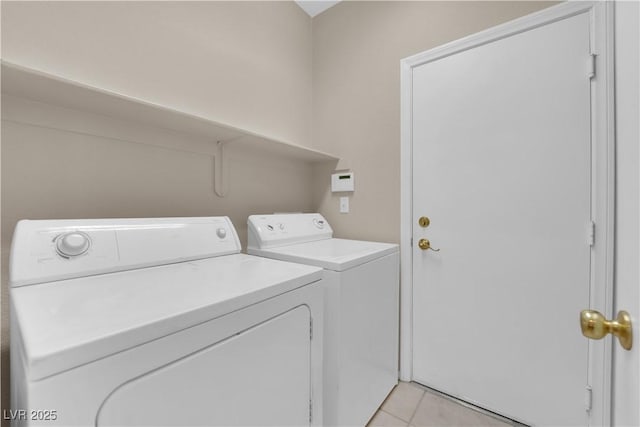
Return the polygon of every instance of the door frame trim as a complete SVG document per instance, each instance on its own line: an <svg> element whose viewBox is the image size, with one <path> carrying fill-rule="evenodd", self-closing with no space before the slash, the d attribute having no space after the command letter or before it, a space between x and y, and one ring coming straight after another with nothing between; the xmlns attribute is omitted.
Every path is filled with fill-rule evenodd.
<svg viewBox="0 0 640 427"><path fill-rule="evenodd" d="M591 1L587 2L566 2L488 29L401 60L401 226L400 347L400 379L407 382L413 380L412 365L413 271L412 236L413 232L412 209L412 78L413 68L450 55L583 13L589 13L591 20L591 49L596 55L596 77L591 81L592 129L592 220L597 224L595 238L596 244L592 247L590 297L590 307L602 312L609 318L613 318L614 272L615 141L614 56L614 40L613 1ZM611 424L612 392L612 361L613 341L610 337L599 341L589 340L589 360L588 385L593 390L593 398L589 424L596 426ZM576 313L576 330L578 333L578 313Z"/></svg>

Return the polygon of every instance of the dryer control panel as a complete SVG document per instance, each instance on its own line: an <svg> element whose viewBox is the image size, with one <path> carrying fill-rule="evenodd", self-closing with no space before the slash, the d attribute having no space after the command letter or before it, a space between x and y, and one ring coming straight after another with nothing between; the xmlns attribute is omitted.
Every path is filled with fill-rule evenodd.
<svg viewBox="0 0 640 427"><path fill-rule="evenodd" d="M22 220L17 224L13 238L10 265L10 286L19 286L153 266L239 253L241 248L236 231L228 217L194 217L188 218L89 219L85 220Z"/></svg>
<svg viewBox="0 0 640 427"><path fill-rule="evenodd" d="M257 249L270 248L332 238L333 230L324 217L317 213L311 213L309 214L284 214L262 215L253 215L248 218L248 248Z"/></svg>

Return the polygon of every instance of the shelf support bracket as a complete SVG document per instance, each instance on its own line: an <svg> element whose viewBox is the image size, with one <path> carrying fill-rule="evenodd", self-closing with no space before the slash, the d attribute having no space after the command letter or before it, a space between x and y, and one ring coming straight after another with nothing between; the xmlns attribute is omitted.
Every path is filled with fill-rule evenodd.
<svg viewBox="0 0 640 427"><path fill-rule="evenodd" d="M225 197L228 192L228 180L227 161L223 141L216 141L216 151L214 159L214 189L216 194L220 197Z"/></svg>

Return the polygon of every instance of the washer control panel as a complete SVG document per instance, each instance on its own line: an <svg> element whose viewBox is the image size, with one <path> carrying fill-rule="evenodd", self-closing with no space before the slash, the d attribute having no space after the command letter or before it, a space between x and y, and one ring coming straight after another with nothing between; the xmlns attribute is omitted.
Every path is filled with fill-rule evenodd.
<svg viewBox="0 0 640 427"><path fill-rule="evenodd" d="M262 215L253 215L248 218L248 247L256 249L269 248L313 241L331 238L333 233L332 229L324 217L316 212L309 214L284 214Z"/></svg>
<svg viewBox="0 0 640 427"><path fill-rule="evenodd" d="M239 253L241 248L235 229L228 217L188 218L108 219L80 220L24 220L19 222L14 233L10 264L10 286L18 286L152 266Z"/></svg>

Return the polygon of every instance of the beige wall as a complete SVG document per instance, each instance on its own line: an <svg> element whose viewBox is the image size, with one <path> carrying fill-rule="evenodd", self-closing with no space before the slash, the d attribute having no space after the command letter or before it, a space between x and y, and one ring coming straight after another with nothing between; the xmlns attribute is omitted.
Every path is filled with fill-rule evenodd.
<svg viewBox="0 0 640 427"><path fill-rule="evenodd" d="M301 144L310 144L311 54L311 19L292 2L222 2L70 1L18 2L2 1L2 57L6 60L89 84L197 114L281 140Z"/></svg>
<svg viewBox="0 0 640 427"><path fill-rule="evenodd" d="M338 196L331 195L327 182L330 171L321 167L316 169L315 190L315 201L339 236L344 237L399 242L400 228L400 59L546 7L554 3L540 2L402 2L341 2L313 19L313 143L316 148L339 155L355 173L356 190L351 197L349 214L339 214Z"/></svg>
<svg viewBox="0 0 640 427"><path fill-rule="evenodd" d="M2 59L197 114L258 133L299 144L309 144L311 128L311 19L293 2L2 2ZM313 207L309 189L312 177L308 165L261 153L231 153L229 195L219 199L213 192L213 159L209 156L165 149L141 144L158 138L179 139L188 137L140 127L133 123L115 123L105 118L89 135L64 130L64 120L59 121L61 129L50 129L15 121L30 121L27 106L25 112L2 122L2 408L8 408L8 339L7 260L13 228L17 219L229 215L240 233L242 243L246 242L246 217L252 213L289 210L310 211ZM83 115L40 105L43 116L71 114L76 120ZM117 139L102 130L116 124L121 133ZM3 104L16 102L3 97Z"/></svg>

